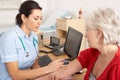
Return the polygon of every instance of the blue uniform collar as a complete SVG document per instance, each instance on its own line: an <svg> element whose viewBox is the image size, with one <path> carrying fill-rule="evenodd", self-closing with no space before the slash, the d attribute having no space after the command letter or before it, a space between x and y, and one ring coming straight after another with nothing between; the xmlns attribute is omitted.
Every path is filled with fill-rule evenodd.
<svg viewBox="0 0 120 80"><path fill-rule="evenodd" d="M22 38L23 37L27 37L28 39L28 37L22 30L18 25L16 25L15 30L18 36ZM35 33L31 32L30 33L30 38L33 38L33 34Z"/></svg>

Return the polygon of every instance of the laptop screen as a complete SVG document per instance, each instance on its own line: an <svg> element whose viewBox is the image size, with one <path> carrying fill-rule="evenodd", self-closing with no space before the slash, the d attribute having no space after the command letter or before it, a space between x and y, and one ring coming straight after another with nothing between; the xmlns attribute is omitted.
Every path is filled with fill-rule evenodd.
<svg viewBox="0 0 120 80"><path fill-rule="evenodd" d="M74 60L78 55L81 44L83 35L82 33L76 30L71 27L69 27L68 30L66 39L65 43L64 48L65 53L68 55L71 60Z"/></svg>

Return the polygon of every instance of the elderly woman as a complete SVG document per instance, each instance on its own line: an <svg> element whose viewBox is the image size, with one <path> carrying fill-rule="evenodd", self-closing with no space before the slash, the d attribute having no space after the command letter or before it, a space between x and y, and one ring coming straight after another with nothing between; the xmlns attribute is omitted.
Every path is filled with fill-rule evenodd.
<svg viewBox="0 0 120 80"><path fill-rule="evenodd" d="M52 74L53 75L49 78L52 80L60 80L65 78L84 68L87 68L87 70L86 74L84 78L84 80L120 80L120 47L118 46L119 38L120 24L120 20L118 16L112 9L108 8L99 8L86 18L86 36L89 46L90 47L80 52L80 54L77 59L76 59L66 66L63 67L56 72Z"/></svg>

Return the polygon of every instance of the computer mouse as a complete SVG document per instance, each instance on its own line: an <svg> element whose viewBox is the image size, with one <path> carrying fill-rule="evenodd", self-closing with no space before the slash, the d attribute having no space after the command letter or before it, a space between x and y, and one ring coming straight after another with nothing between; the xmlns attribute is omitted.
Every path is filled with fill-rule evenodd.
<svg viewBox="0 0 120 80"><path fill-rule="evenodd" d="M70 63L70 60L68 59L64 59L63 63L64 61L63 65L66 65Z"/></svg>

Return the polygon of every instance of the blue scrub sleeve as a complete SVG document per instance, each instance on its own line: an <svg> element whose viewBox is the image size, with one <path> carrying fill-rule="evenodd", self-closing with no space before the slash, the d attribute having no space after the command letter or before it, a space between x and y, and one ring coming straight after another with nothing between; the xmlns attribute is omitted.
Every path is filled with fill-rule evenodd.
<svg viewBox="0 0 120 80"><path fill-rule="evenodd" d="M17 60L17 56L16 45L15 34L13 39L12 36L13 35L10 35L8 36L6 38L6 36L2 38L2 42L1 45L2 45L1 49L2 47L1 52L1 62L6 63L4 62L9 62L16 61Z"/></svg>

